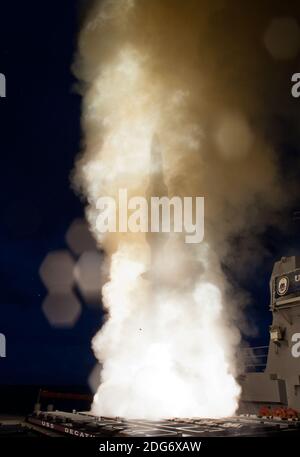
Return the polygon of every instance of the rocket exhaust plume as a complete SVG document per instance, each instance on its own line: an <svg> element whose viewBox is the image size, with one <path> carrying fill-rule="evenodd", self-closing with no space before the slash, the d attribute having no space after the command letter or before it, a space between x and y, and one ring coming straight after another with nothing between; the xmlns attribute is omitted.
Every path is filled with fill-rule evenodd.
<svg viewBox="0 0 300 457"><path fill-rule="evenodd" d="M78 55L73 69L82 83L83 105L83 151L76 164L74 182L87 199L87 217L98 243L106 252L109 265L108 279L102 290L103 303L107 314L106 322L93 340L93 349L102 366L101 377L92 408L97 415L137 418L197 417L222 417L234 414L237 408L240 389L236 379L235 352L241 336L237 326L241 314L230 295L230 287L222 271L221 264L230 251L230 239L241 232L248 240L264 224L270 213L281 205L275 156L264 136L256 127L257 121L263 119L264 111L258 96L262 83L259 78L264 73L258 61L254 75L252 66L253 24L240 24L236 15L236 1L229 2L229 12L222 1L142 0L104 0L93 4L87 14L80 35ZM119 189L126 189L129 196L205 196L205 238L200 244L186 244L181 233L162 234L122 232L100 234L95 225L98 217L97 200L104 195L118 200ZM241 246L241 254L248 250L248 246ZM233 32L239 33L240 42L235 38Z"/></svg>

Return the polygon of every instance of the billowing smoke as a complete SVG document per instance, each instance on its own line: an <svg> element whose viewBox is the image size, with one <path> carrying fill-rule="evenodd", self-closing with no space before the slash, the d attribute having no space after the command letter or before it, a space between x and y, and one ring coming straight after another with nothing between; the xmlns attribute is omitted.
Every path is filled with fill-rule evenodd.
<svg viewBox="0 0 300 457"><path fill-rule="evenodd" d="M107 253L109 268L108 280L102 289L103 302L107 313L107 320L93 341L93 348L102 368L98 391L94 398L93 413L100 415L141 418L182 417L219 417L231 415L237 410L240 389L236 380L235 353L240 337L237 323L241 317L241 307L237 307L222 269L222 262L231 257L237 262L247 262L255 244L255 238L285 202L280 185L277 159L268 135L268 105L277 110L271 91L281 83L270 76L271 57L264 43L264 34L270 22L268 3L259 2L259 15L252 4L218 0L104 0L94 2L87 14L80 34L79 51L74 67L83 95L83 151L76 164L75 183L87 199L87 217L98 243ZM99 233L96 228L98 198L104 196L118 198L119 189L127 189L129 196L148 196L157 180L170 196L205 196L205 239L200 244L186 244L180 234L164 235L163 242L143 233ZM162 158L162 173L150 164L160 154ZM233 252L231 240L239 237L239 253ZM153 154L153 148L159 148L159 154Z"/></svg>

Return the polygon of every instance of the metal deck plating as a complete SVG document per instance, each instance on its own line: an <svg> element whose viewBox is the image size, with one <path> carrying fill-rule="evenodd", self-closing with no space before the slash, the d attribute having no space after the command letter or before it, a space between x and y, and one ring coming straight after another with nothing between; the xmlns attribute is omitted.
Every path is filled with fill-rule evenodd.
<svg viewBox="0 0 300 457"><path fill-rule="evenodd" d="M154 437L187 437L234 436L238 437L245 436L268 436L285 432L292 433L300 433L300 421L285 420L279 419L258 418L257 416L240 416L223 419L172 419L155 421L141 420L126 420L121 418L103 417L97 417L85 412L77 413L70 413L59 411L53 412L41 412L28 417L28 422L68 435L80 437Z"/></svg>

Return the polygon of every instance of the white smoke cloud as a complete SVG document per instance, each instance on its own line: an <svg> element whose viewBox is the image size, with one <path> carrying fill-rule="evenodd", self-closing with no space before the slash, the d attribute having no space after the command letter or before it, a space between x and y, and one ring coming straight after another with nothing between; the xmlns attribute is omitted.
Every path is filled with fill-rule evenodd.
<svg viewBox="0 0 300 457"><path fill-rule="evenodd" d="M102 366L101 382L93 404L93 413L100 415L149 418L196 416L205 417L219 417L233 415L237 408L240 389L236 380L235 352L241 336L236 324L243 311L227 298L230 289L220 265L229 253L231 237L243 233L246 239L249 234L259 232L269 220L270 214L285 203L278 176L276 155L257 123L265 124L266 108L258 96L263 89L268 97L269 89L265 81L265 61L268 57L263 46L263 19L254 24L252 15L237 16L237 2L182 0L105 0L94 4L87 16L80 35L79 50L74 70L82 84L83 102L83 152L76 164L75 183L87 198L87 217L97 240L110 258L110 276L102 291L107 320L93 341L93 349ZM184 244L180 236L166 236L158 255L153 255L149 247L149 238L141 233L108 233L100 235L96 229L97 201L102 195L116 197L120 188L126 188L129 195L147 196L153 171L150 162L154 138L158 138L163 158L163 168L168 195L204 196L206 201L205 242L193 246Z"/></svg>

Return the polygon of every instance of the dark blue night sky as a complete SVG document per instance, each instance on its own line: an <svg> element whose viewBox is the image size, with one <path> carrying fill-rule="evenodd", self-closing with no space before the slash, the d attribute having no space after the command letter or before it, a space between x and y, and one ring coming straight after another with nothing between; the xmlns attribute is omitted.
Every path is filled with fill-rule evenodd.
<svg viewBox="0 0 300 457"><path fill-rule="evenodd" d="M77 154L80 148L80 97L71 89L75 81L70 70L76 46L76 36L79 25L78 3L74 0L46 0L23 2L2 2L0 20L0 71L7 77L7 98L0 100L1 199L0 254L0 333L5 333L7 340L7 359L0 359L0 384L85 385L89 374L96 363L90 346L91 340L101 323L101 311L84 306L82 315L72 329L56 329L50 326L41 309L46 290L40 279L38 271L43 260L49 251L66 248L65 234L73 219L83 216L83 204L71 189L69 177ZM285 237L270 229L264 236L264 242L270 254L260 266L251 266L248 277L238 281L253 295L253 307L248 309L248 317L256 323L259 331L257 337L250 340L252 344L266 343L271 315L268 310L269 294L268 283L274 261L283 255L297 250L298 240L298 226L291 222ZM287 151L292 150L292 145L287 144L282 147ZM281 216L290 219L290 212Z"/></svg>
<svg viewBox="0 0 300 457"><path fill-rule="evenodd" d="M77 2L52 0L44 2L7 2L1 5L0 52L0 71L5 74L7 82L7 98L1 100L0 108L1 130L0 144L1 152L1 252L0 256L1 282L0 332L5 334L7 341L7 359L1 359L0 370L0 384L29 383L84 385L95 362L90 346L91 339L99 327L101 318L100 311L85 307L79 320L72 329L55 329L50 326L40 307L47 292L39 277L38 270L47 253L53 250L66 248L65 234L72 221L83 214L82 204L71 189L69 176L80 145L80 98L72 89L74 80L70 69L75 48L79 14Z"/></svg>

